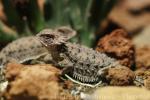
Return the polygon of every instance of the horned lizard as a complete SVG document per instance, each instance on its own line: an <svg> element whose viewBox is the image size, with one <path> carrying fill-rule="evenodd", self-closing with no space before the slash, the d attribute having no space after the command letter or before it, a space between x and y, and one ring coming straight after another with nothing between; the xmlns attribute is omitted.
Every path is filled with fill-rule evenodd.
<svg viewBox="0 0 150 100"><path fill-rule="evenodd" d="M85 86L94 87L100 85L103 80L103 74L107 69L112 67L121 66L118 61L113 58L109 57L105 54L94 50L85 46L74 43L69 42L68 40L74 36L76 35L76 33L73 29L66 27L60 27L58 28L53 30L49 29L45 29L38 33L36 36L32 36L19 39L9 44L0 52L0 63L1 67L0 68L4 68L2 67L9 62L12 62L23 63L29 60L40 58L42 56L52 55L50 56L53 58L47 58L50 59L56 64L61 67L63 67L62 76L64 76L76 83Z"/></svg>
<svg viewBox="0 0 150 100"><path fill-rule="evenodd" d="M0 68L1 68L7 64L7 63L11 62L22 63L26 62L30 60L37 59L44 56L47 56L47 59L51 59L52 60L48 54L49 54L47 50L40 42L40 41L37 40L35 36L27 36L29 37L24 37L16 40L9 44L1 50L0 55ZM63 35L67 40L67 37L71 36L72 37L70 33L71 29L68 27L61 27L54 29L55 30L47 29L50 30L48 31L55 32L59 30L59 32L63 33ZM69 33L68 35L64 33Z"/></svg>
<svg viewBox="0 0 150 100"><path fill-rule="evenodd" d="M68 78L74 82L79 84L87 86L94 87L100 84L102 80L102 75L105 69L107 69L111 67L116 67L114 66L119 65L118 61L117 61L114 59L107 56L106 54L102 53L99 52L92 49L78 44L72 43L67 41L68 39L68 37L63 37L61 34L62 32L58 30L59 31L52 31L48 29L45 29L43 30L37 34L37 37L40 41L47 49L52 55L52 57L56 62L59 66L65 66L63 70L62 75Z"/></svg>

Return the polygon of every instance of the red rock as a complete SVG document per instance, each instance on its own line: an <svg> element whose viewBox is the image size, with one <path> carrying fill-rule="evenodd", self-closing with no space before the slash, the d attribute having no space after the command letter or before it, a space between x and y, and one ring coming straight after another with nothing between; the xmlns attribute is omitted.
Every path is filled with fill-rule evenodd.
<svg viewBox="0 0 150 100"><path fill-rule="evenodd" d="M110 34L105 36L98 41L98 44L96 48L97 51L105 53L109 56L115 58L120 61L121 64L130 68L133 64L134 66L135 58L135 53L134 46L131 41L129 37L128 38L128 34L123 30L121 29L117 29L115 30L111 33Z"/></svg>
<svg viewBox="0 0 150 100"><path fill-rule="evenodd" d="M140 68L146 67L144 68L147 68L145 69L150 68L150 47L148 47L144 46L146 47L136 48L136 61L137 69Z"/></svg>
<svg viewBox="0 0 150 100"><path fill-rule="evenodd" d="M106 79L109 81L110 85L119 86L124 86L133 85L134 77L135 79L134 72L129 69L130 68L125 67L121 67L117 66L119 67L111 68L109 69L107 74Z"/></svg>

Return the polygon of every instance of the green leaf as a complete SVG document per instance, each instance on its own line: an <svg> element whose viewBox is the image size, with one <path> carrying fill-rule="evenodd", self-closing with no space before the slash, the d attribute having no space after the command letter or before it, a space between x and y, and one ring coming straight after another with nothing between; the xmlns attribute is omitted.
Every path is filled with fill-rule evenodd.
<svg viewBox="0 0 150 100"><path fill-rule="evenodd" d="M28 14L27 12L28 16L27 14L27 19L29 26L29 27L32 31L34 33L38 32L42 29L43 29L45 24L44 19L44 17L40 11L37 1L38 0L29 0L28 4L27 5L28 9L27 7Z"/></svg>

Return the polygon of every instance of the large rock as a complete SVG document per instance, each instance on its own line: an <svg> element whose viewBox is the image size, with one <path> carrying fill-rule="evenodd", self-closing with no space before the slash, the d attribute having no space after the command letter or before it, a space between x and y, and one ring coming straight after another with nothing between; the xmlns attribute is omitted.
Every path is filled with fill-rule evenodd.
<svg viewBox="0 0 150 100"><path fill-rule="evenodd" d="M125 31L121 29L116 29L118 30L115 30L111 33L108 35L107 35L100 39L96 48L97 51L106 53L108 55L111 57L115 58L119 61L120 61L121 64L130 68L133 64L134 66L135 60L135 53L134 46L131 41L129 37L128 38L128 34Z"/></svg>
<svg viewBox="0 0 150 100"><path fill-rule="evenodd" d="M76 100L74 99L76 98L69 94L69 91L65 91L59 82L60 82L59 76L60 70L56 68L51 65L27 65L13 64L9 64L6 69L6 78L8 78L9 82L8 88L4 94L5 98L8 100L60 100L64 99L69 100Z"/></svg>
<svg viewBox="0 0 150 100"><path fill-rule="evenodd" d="M106 79L108 80L110 85L117 86L124 86L133 85L133 84L135 77L134 72L129 69L130 68L125 67L121 66L123 67L118 67L120 66L113 68L109 69L107 74Z"/></svg>

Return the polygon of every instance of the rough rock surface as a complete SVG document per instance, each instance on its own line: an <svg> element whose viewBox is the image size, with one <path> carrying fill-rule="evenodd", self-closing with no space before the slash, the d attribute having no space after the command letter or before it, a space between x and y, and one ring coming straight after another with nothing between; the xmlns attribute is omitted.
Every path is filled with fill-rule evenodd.
<svg viewBox="0 0 150 100"><path fill-rule="evenodd" d="M134 87L105 87L103 88L98 88L93 94L88 96L87 100L150 100L150 91L148 91L148 90L144 88Z"/></svg>
<svg viewBox="0 0 150 100"><path fill-rule="evenodd" d="M4 92L4 97L8 100L75 100L76 98L69 94L69 92L63 89L59 82L60 81L58 76L60 72L60 70L50 65L25 65L25 66L18 64L9 64L7 67L6 72L6 76L10 81L7 89L5 93Z"/></svg>
<svg viewBox="0 0 150 100"><path fill-rule="evenodd" d="M115 30L111 33L108 35L107 35L100 39L96 48L97 51L106 53L108 55L114 58L115 58L120 61L121 64L130 68L133 64L134 66L135 58L135 53L134 46L131 41L129 37L128 38L128 34L123 30L121 29L117 29Z"/></svg>
<svg viewBox="0 0 150 100"><path fill-rule="evenodd" d="M145 47L136 48L136 68L135 75L141 77L144 82L144 86L149 89L150 89L150 47L148 46L143 46Z"/></svg>
<svg viewBox="0 0 150 100"><path fill-rule="evenodd" d="M136 76L141 76L145 79L149 77L150 75L150 69L145 68L142 68L138 69L134 72Z"/></svg>
<svg viewBox="0 0 150 100"><path fill-rule="evenodd" d="M150 75L148 78L144 80L144 86L148 89L150 90Z"/></svg>
<svg viewBox="0 0 150 100"><path fill-rule="evenodd" d="M145 47L137 48L136 49L136 60L137 70L138 68L147 67L145 68L150 68L150 47L143 46Z"/></svg>
<svg viewBox="0 0 150 100"><path fill-rule="evenodd" d="M144 86L149 89L150 89L150 68L143 67L138 69L134 72L135 74L135 76L139 77L141 82L139 83L144 83Z"/></svg>
<svg viewBox="0 0 150 100"><path fill-rule="evenodd" d="M122 86L133 85L134 77L135 79L134 72L132 72L129 68L121 66L121 67L110 68L108 71L106 78L106 80L108 80L110 85L117 86Z"/></svg>

